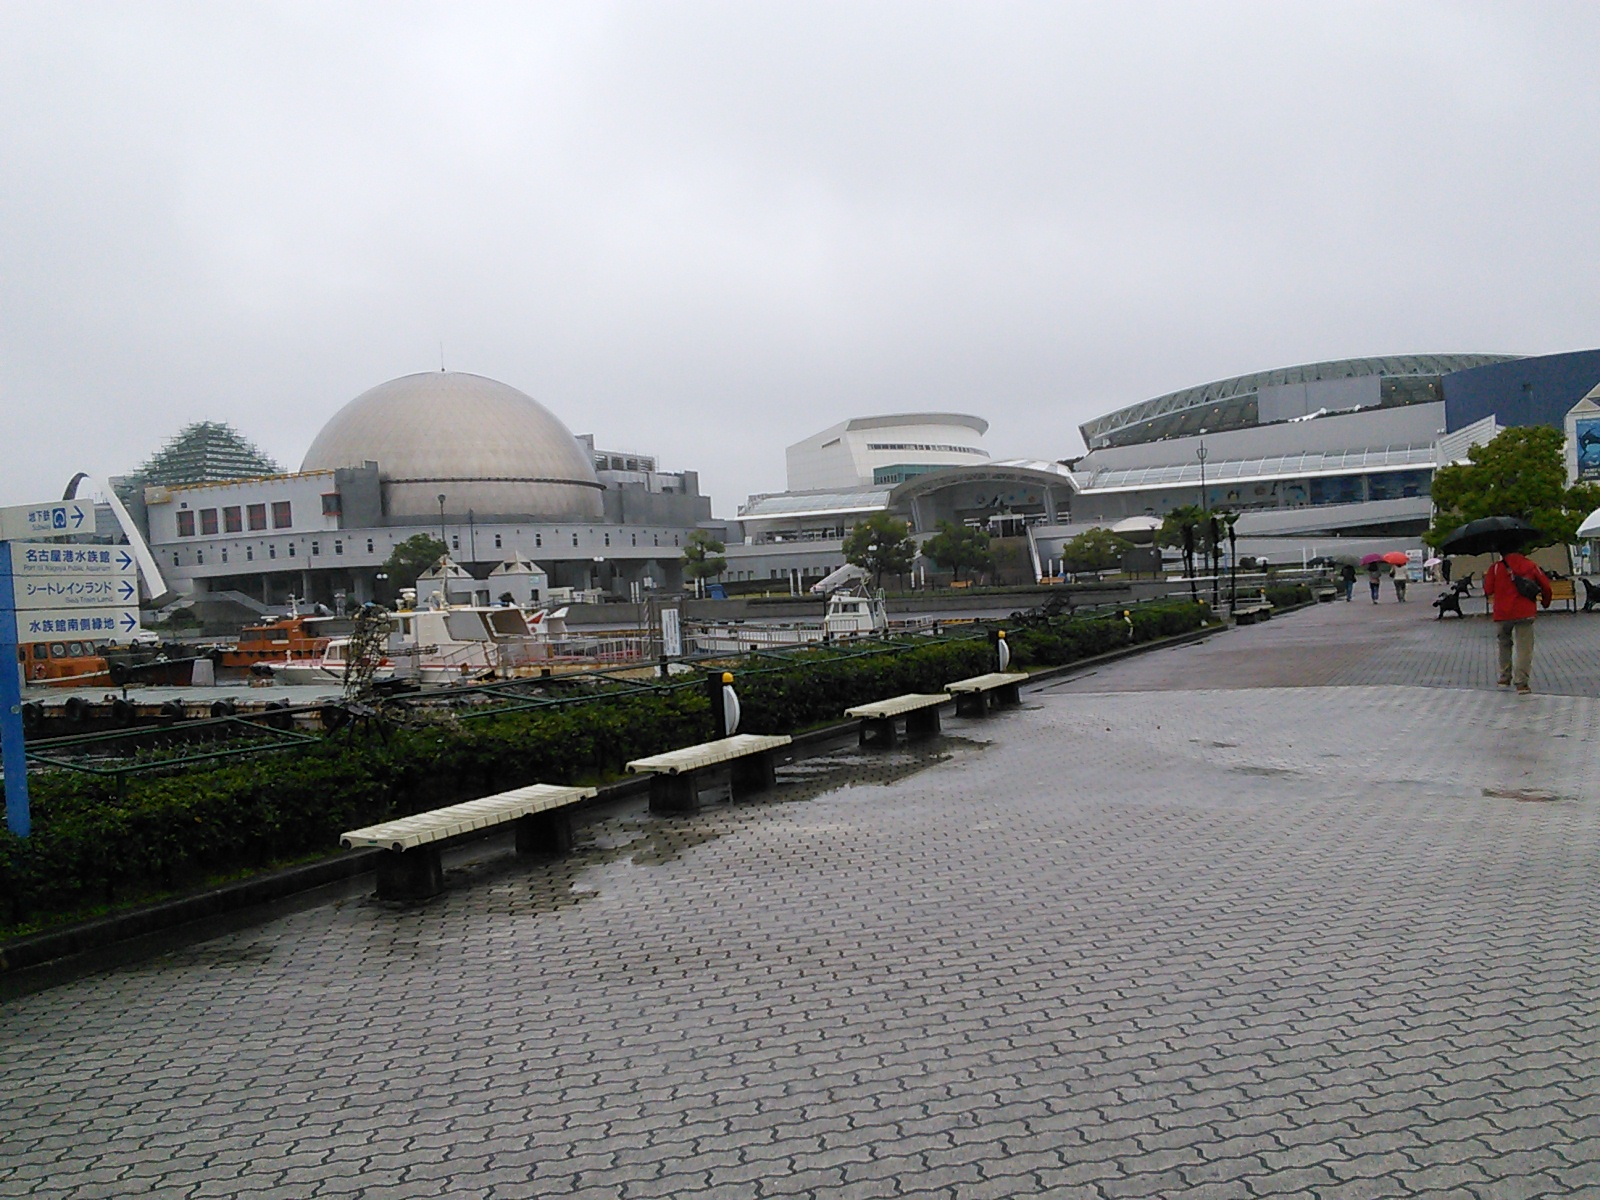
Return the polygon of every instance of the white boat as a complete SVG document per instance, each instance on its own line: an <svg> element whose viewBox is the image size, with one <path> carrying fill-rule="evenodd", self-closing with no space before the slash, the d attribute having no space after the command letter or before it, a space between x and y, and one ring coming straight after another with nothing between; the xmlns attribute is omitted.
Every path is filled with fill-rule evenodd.
<svg viewBox="0 0 1600 1200"><path fill-rule="evenodd" d="M251 668L256 673L269 675L278 682L288 685L313 684L330 684L342 687L348 670L351 639L347 637L333 637L317 656L257 664ZM393 676L393 667L385 663L375 669L373 679L386 679Z"/></svg>
<svg viewBox="0 0 1600 1200"><path fill-rule="evenodd" d="M714 623L692 630L691 637L695 648L701 653L738 653L750 650L796 646L853 637L880 635L888 631L889 623L883 594L843 589L830 594L822 622Z"/></svg>

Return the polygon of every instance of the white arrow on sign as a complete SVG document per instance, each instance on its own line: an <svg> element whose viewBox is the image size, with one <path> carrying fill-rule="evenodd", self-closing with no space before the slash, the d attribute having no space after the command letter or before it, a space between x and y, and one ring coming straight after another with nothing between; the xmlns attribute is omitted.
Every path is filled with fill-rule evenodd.
<svg viewBox="0 0 1600 1200"><path fill-rule="evenodd" d="M40 536L61 536L94 531L93 505L79 501L65 501L0 508L0 539L17 540Z"/></svg>
<svg viewBox="0 0 1600 1200"><path fill-rule="evenodd" d="M42 578L34 577L13 579L14 608L20 611L51 608L92 608L126 604L133 600L135 593L130 581L104 577L63 576Z"/></svg>
<svg viewBox="0 0 1600 1200"><path fill-rule="evenodd" d="M44 609L15 612L18 643L30 643L68 639L125 639L140 628L138 609L132 607L109 606L92 609Z"/></svg>

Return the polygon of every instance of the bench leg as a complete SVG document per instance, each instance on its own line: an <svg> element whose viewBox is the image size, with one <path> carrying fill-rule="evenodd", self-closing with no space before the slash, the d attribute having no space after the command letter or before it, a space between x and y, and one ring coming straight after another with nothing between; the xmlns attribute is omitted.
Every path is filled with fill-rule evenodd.
<svg viewBox="0 0 1600 1200"><path fill-rule="evenodd" d="M996 689L997 706L1016 706L1021 704L1019 684L1011 683Z"/></svg>
<svg viewBox="0 0 1600 1200"><path fill-rule="evenodd" d="M985 716L988 710L988 695L983 692L962 692L956 694L956 712L958 716Z"/></svg>
<svg viewBox="0 0 1600 1200"><path fill-rule="evenodd" d="M574 839L571 815L566 809L553 809L521 817L516 823L516 852L520 855L561 856L571 851Z"/></svg>
<svg viewBox="0 0 1600 1200"><path fill-rule="evenodd" d="M401 852L385 851L380 856L376 872L377 894L381 900L422 900L443 892L442 865L437 845L426 845Z"/></svg>
<svg viewBox="0 0 1600 1200"><path fill-rule="evenodd" d="M859 727L859 746L864 747L873 746L892 747L896 740L895 719L891 718L862 718Z"/></svg>
<svg viewBox="0 0 1600 1200"><path fill-rule="evenodd" d="M941 730L939 710L937 706L911 711L906 718L906 731L908 736L926 736L937 735Z"/></svg>
<svg viewBox="0 0 1600 1200"><path fill-rule="evenodd" d="M653 813L670 813L695 812L699 810L698 795L693 775L673 775L658 773L651 776L649 809Z"/></svg>
<svg viewBox="0 0 1600 1200"><path fill-rule="evenodd" d="M676 775L657 774L652 776L649 810L654 813L697 813L709 804L725 802L732 800L738 777L730 778L730 771L726 767L697 770Z"/></svg>
<svg viewBox="0 0 1600 1200"><path fill-rule="evenodd" d="M736 796L771 788L775 783L775 766L770 752L745 756L734 761L731 770L731 782L732 794Z"/></svg>

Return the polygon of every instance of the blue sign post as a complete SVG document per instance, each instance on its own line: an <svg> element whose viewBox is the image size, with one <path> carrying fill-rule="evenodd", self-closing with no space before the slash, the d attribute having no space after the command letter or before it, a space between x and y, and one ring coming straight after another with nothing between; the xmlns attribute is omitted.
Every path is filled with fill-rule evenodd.
<svg viewBox="0 0 1600 1200"><path fill-rule="evenodd" d="M0 764L4 767L7 827L18 837L28 837L31 831L31 821L25 744L22 714L21 678L18 663L18 628L10 542L0 542Z"/></svg>

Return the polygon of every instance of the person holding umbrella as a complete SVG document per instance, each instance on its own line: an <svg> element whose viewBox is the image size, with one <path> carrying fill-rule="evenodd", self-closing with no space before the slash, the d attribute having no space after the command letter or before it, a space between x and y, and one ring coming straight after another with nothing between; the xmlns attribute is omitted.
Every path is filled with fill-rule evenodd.
<svg viewBox="0 0 1600 1200"><path fill-rule="evenodd" d="M1406 599L1406 595L1408 580L1407 573L1409 566L1409 558L1404 552L1394 551L1384 555L1383 560L1393 568L1393 584L1396 595L1397 602L1404 603Z"/></svg>
<svg viewBox="0 0 1600 1200"><path fill-rule="evenodd" d="M1538 530L1516 518L1490 517L1462 525L1442 543L1441 549L1452 554L1494 552L1500 558L1488 568L1483 577L1484 594L1491 599L1498 651L1499 687L1515 686L1519 696L1531 693L1531 671L1534 646L1534 620L1540 604L1547 609L1553 597L1549 578L1529 559L1517 551L1539 536Z"/></svg>
<svg viewBox="0 0 1600 1200"><path fill-rule="evenodd" d="M1368 573L1368 579L1373 604L1379 603L1380 595L1381 572L1389 565L1381 554L1369 554L1361 560Z"/></svg>

